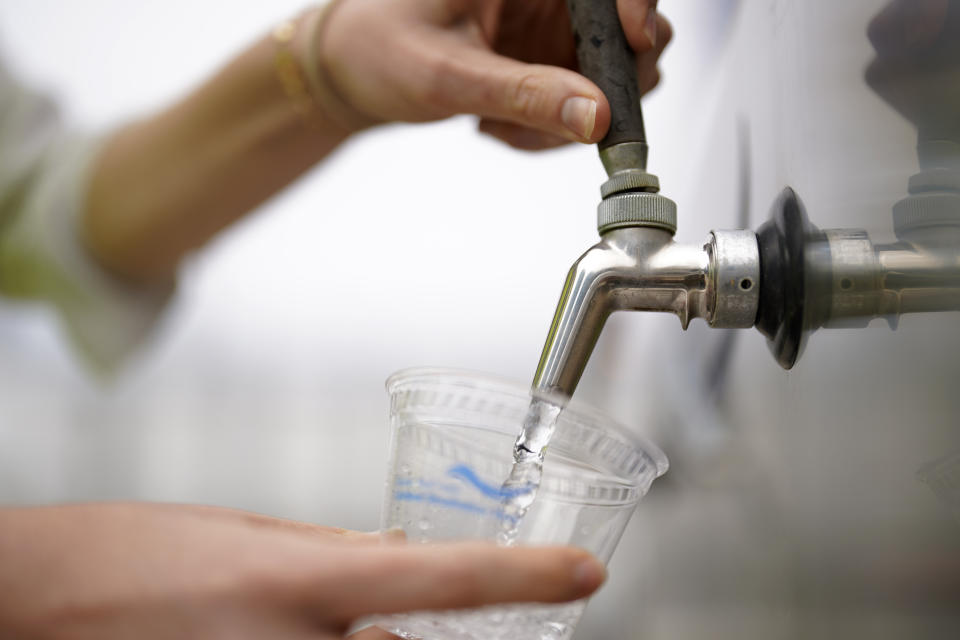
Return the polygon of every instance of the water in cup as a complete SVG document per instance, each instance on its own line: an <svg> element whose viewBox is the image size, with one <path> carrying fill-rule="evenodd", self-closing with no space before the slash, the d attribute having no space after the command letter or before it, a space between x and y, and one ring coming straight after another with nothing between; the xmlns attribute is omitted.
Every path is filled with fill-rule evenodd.
<svg viewBox="0 0 960 640"><path fill-rule="evenodd" d="M396 374L388 382L391 404L392 443L381 529L403 529L409 544L476 539L519 545L572 545L588 550L605 563L610 557L636 505L654 479L666 470L666 459L660 451L601 414L573 402L561 412L559 403L531 401L530 387L477 374L433 369L415 369ZM584 608L585 600L561 605L530 604L489 607L465 611L417 612L378 619L377 625L411 640L564 640L570 637ZM518 425L524 426L521 438L517 438ZM549 441L549 455L542 455Z"/></svg>

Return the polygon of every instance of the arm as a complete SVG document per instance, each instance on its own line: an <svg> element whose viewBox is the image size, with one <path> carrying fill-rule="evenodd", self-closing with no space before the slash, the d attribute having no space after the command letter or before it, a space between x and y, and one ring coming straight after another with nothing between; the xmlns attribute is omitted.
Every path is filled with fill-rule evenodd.
<svg viewBox="0 0 960 640"><path fill-rule="evenodd" d="M481 116L481 130L522 148L544 148L571 141L594 142L603 137L609 124L609 107L598 87L569 68L576 64L565 3L561 0L508 0L504 2L396 0L340 0L322 15L316 8L298 17L292 49L304 70L313 70L311 85L324 99L316 100L310 123L306 123L279 81L274 60L277 44L267 36L239 55L208 82L169 109L119 130L107 143L96 165L80 227L83 239L98 262L123 279L141 283L171 282L181 257L290 183L362 126L391 121L419 122L439 119L463 112ZM670 37L670 26L649 8L649 0L620 0L620 13L629 41L637 50L644 92L657 83L656 63Z"/></svg>
<svg viewBox="0 0 960 640"><path fill-rule="evenodd" d="M268 35L243 52L206 83L167 110L118 130L107 142L94 169L81 226L82 238L101 264L125 279L146 283L161 283L171 280L182 256L292 182L342 142L350 133L317 108L306 117L284 91L274 59L281 45ZM299 16L290 52L302 57L317 10Z"/></svg>
<svg viewBox="0 0 960 640"><path fill-rule="evenodd" d="M0 162L0 294L47 301L54 305L80 354L97 370L113 371L152 330L172 291L181 258L287 185L358 129L389 121L423 122L466 112L480 116L480 130L522 149L543 149L571 141L594 142L603 137L609 124L609 107L598 87L571 69L576 59L564 0L336 0L320 21L316 9L299 16L291 49L303 70L312 69L314 107L308 123L285 92L275 69L276 43L265 36L183 100L149 118L128 124L101 141L62 134L52 113L4 111L0 122L0 144L13 160L43 150L36 162L15 171L16 181L4 181L9 168ZM671 35L669 24L649 8L650 0L619 0L618 4L627 39L636 50L642 92L658 82L657 61ZM32 134L15 136L12 146L4 133L28 131Z"/></svg>

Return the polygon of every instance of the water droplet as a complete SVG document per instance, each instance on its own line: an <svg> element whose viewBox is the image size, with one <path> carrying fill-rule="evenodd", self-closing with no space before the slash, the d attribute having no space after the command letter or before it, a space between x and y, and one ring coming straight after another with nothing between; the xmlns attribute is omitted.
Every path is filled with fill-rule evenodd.
<svg viewBox="0 0 960 640"><path fill-rule="evenodd" d="M421 531L427 531L431 529L432 525L429 521L425 519L421 519L417 524L417 528Z"/></svg>

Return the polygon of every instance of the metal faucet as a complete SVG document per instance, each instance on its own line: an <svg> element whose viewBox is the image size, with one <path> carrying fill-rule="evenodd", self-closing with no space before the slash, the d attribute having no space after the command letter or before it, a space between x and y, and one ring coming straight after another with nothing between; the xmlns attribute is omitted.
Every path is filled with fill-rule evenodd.
<svg viewBox="0 0 960 640"><path fill-rule="evenodd" d="M676 203L659 194L659 179L646 171L648 149L640 106L634 57L621 28L615 0L567 0L581 71L603 90L611 106L611 126L605 138L598 144L608 178L601 188L602 200L598 207L598 230L602 239L579 258L568 273L533 382L534 390L572 396L608 316L618 310L675 312L685 329L692 318L700 317L717 327L751 327L758 312L759 252L755 233L748 231L713 231L704 246L684 245L672 241L676 228Z"/></svg>
<svg viewBox="0 0 960 640"><path fill-rule="evenodd" d="M569 397L574 392L608 316L615 311L652 311L676 313L685 330L692 318L701 318L714 328L756 328L765 335L776 361L789 370L800 356L809 334L820 328L865 328L873 318L883 318L895 329L901 314L960 310L960 183L951 172L949 184L926 184L917 176L938 177L945 171L925 169L911 179L910 195L892 207L896 242L877 244L861 229L818 229L808 218L802 203L792 188L785 189L772 207L771 218L756 230L712 230L702 246L674 243L676 208L670 200L657 193L657 179L638 166L624 168L618 164L601 190L606 196L598 207L598 228L602 238L574 263L567 275L532 384L540 392ZM608 186L615 180L622 182L624 172L644 173L645 190L613 190Z"/></svg>
<svg viewBox="0 0 960 640"><path fill-rule="evenodd" d="M598 209L600 241L584 253L569 270L532 385L540 391L572 395L608 316L615 311L662 311L676 314L685 329L692 318L703 318L713 327L753 327L759 301L759 254L756 236L752 231L713 231L703 246L674 243L676 208L672 201L656 193L656 177L646 173L641 166L614 165L605 188L614 180L622 180L625 172L642 173L647 184L644 191L603 189L607 194ZM612 149L622 155L630 149ZM613 154L600 152L608 158Z"/></svg>
<svg viewBox="0 0 960 640"><path fill-rule="evenodd" d="M854 229L820 230L810 222L798 195L787 187L773 205L770 219L756 230L713 230L702 246L676 244L676 204L659 193L659 179L646 171L648 150L640 107L633 56L620 27L615 0L567 0L581 71L603 90L611 105L611 127L598 146L607 175L597 212L600 241L585 252L569 269L531 387L538 392L567 397L572 396L609 314L619 310L674 312L684 328L697 316L716 328L756 328L766 336L776 361L787 370L795 364L811 331L821 327L865 326L873 317L886 317L893 328L901 312L960 310L960 261L956 249L960 235L960 174L954 165L944 169L944 159L960 159L960 145L944 151L949 142L938 141L922 156L936 157L910 183L910 196L893 207L896 244L874 245L865 231Z"/></svg>

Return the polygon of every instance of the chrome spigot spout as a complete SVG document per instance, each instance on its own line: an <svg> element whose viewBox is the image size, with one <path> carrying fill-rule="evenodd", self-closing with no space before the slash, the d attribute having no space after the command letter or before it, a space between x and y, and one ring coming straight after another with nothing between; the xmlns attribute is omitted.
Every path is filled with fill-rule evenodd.
<svg viewBox="0 0 960 640"><path fill-rule="evenodd" d="M677 244L673 239L672 203L653 191L624 190L606 195L597 210L602 239L579 258L568 272L532 384L537 391L572 396L609 314L619 310L671 312L678 316L684 329L698 316L717 328L748 328L754 326L765 336L777 362L787 370L795 364L810 333L821 328L864 327L874 318L885 318L894 328L901 314L960 310L960 262L954 249L959 232L955 191L913 193L893 208L897 243L874 245L866 231L857 229L819 229L810 222L797 195L789 187L776 200L770 218L755 232L748 230L714 230L703 246ZM621 173L614 173L604 186L605 191Z"/></svg>
<svg viewBox="0 0 960 640"><path fill-rule="evenodd" d="M648 227L634 227L611 230L603 235L601 241L586 251L569 270L534 379L534 388L571 395L576 387L608 316L618 310L671 311L678 314L682 324L687 325L690 317L699 315L704 307L703 296L708 268L708 258L705 251L676 244L667 230Z"/></svg>
<svg viewBox="0 0 960 640"><path fill-rule="evenodd" d="M715 231L704 246L677 244L670 230L647 226L628 226L605 231L599 242L584 253L569 270L533 382L535 390L572 396L608 316L619 310L670 312L676 314L685 329L692 318L701 317L714 326L752 326L756 315L758 300L759 265L755 233L739 231Z"/></svg>

